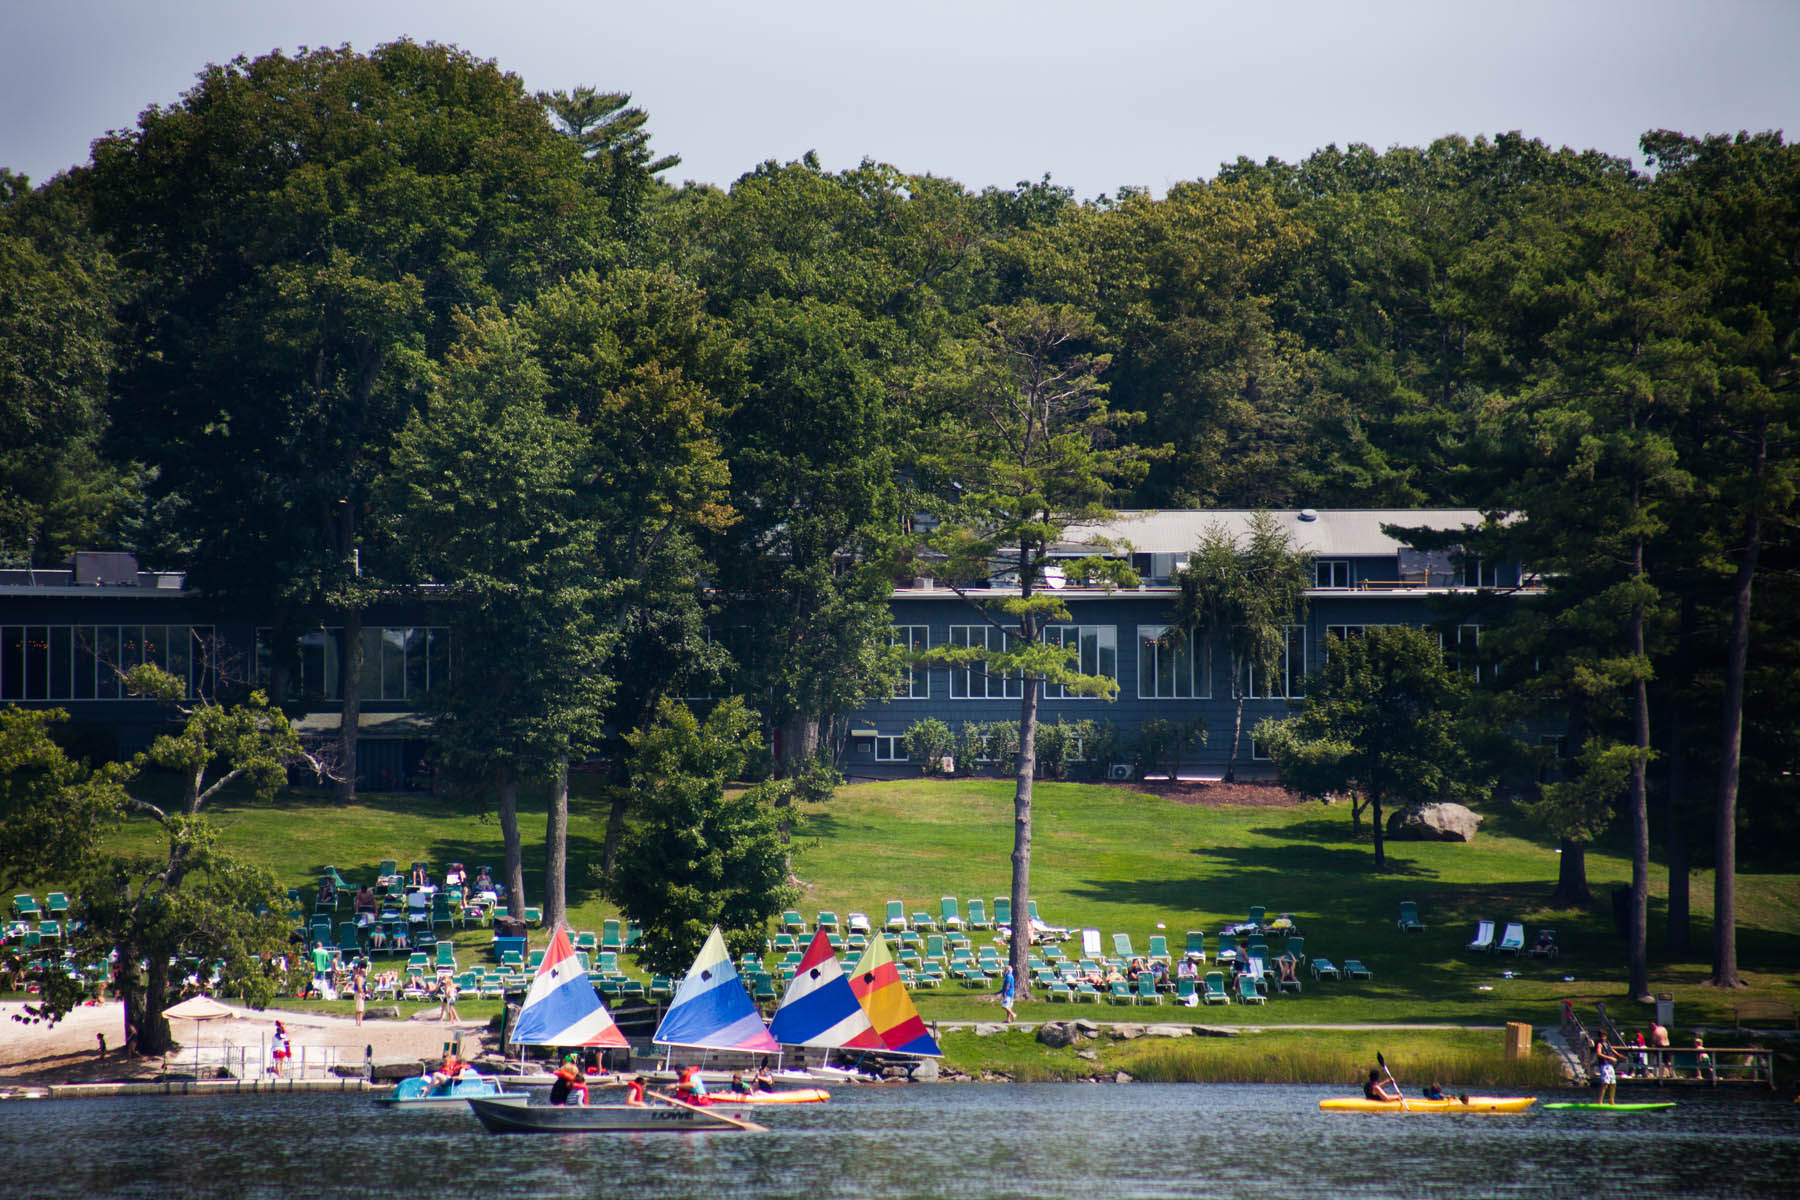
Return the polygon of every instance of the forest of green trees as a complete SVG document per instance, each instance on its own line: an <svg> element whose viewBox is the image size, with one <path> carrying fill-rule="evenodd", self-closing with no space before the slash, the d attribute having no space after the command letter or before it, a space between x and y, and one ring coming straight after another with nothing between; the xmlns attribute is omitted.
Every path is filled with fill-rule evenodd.
<svg viewBox="0 0 1800 1200"><path fill-rule="evenodd" d="M123 549L291 632L331 619L355 656L362 612L378 597L431 581L452 606L460 669L442 707L446 763L481 772L501 797L601 748L604 732L645 728L662 702L732 677L801 781L832 717L893 686L886 595L916 553L913 514L938 510L950 529L982 517L951 476L1006 441L984 399L1034 373L1078 387L1083 407L1053 441L1088 507L1469 507L1492 516L1467 550L1529 564L1550 584L1542 599L1481 616L1490 666L1470 699L1495 721L1552 704L1568 718L1559 783L1533 800L1535 816L1574 853L1619 820L1632 831L1640 899L1652 831L1670 868L1671 937L1685 938L1688 866L1721 863L1715 979L1733 981L1729 882L1737 844L1776 848L1794 833L1800 605L1793 604L1800 348L1800 152L1779 134L1644 134L1642 163L1548 146L1523 134L1381 149L1329 146L1296 163L1239 159L1206 180L1082 201L1048 179L981 191L873 161L834 174L812 159L756 165L728 188L669 182L676 165L627 96L589 90L536 96L498 66L450 47L401 43L238 60L207 69L183 99L95 142L90 163L38 186L0 169L0 558L49 566L78 549ZM707 640L708 607L728 601L750 633L729 647ZM625 754L617 754L608 872L630 792Z"/></svg>

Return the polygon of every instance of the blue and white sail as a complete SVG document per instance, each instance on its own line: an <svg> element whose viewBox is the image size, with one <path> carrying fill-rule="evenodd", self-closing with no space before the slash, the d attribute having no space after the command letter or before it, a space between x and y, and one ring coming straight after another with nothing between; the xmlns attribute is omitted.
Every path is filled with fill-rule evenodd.
<svg viewBox="0 0 1800 1200"><path fill-rule="evenodd" d="M625 1047L629 1044L600 999L574 951L563 926L556 928L509 1037L510 1045Z"/></svg>
<svg viewBox="0 0 1800 1200"><path fill-rule="evenodd" d="M732 964L719 928L714 926L686 977L677 986L675 997L653 1037L654 1044L777 1054L779 1049Z"/></svg>
<svg viewBox="0 0 1800 1200"><path fill-rule="evenodd" d="M825 930L818 930L801 960L770 1025L770 1034L781 1044L828 1048L883 1050L887 1045L874 1029L838 963Z"/></svg>

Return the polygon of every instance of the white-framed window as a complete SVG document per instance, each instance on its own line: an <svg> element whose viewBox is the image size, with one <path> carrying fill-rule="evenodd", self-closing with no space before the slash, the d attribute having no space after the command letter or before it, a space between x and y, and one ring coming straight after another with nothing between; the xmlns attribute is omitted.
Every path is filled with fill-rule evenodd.
<svg viewBox="0 0 1800 1200"><path fill-rule="evenodd" d="M902 674L894 692L894 698L905 699L930 699L930 671L927 666L908 666ZM890 627L890 645L901 647L909 651L921 651L929 647L928 627L921 625L908 625Z"/></svg>
<svg viewBox="0 0 1800 1200"><path fill-rule="evenodd" d="M908 758L905 735L877 735L874 739L874 756L876 762L891 763L906 762Z"/></svg>
<svg viewBox="0 0 1800 1200"><path fill-rule="evenodd" d="M1138 662L1137 696L1141 699L1206 699L1212 697L1210 639L1189 634L1185 637L1172 637L1173 627L1166 624L1137 626Z"/></svg>
<svg viewBox="0 0 1800 1200"><path fill-rule="evenodd" d="M1499 564L1479 557L1469 557L1463 559L1461 564L1464 587L1475 588L1499 588Z"/></svg>
<svg viewBox="0 0 1800 1200"><path fill-rule="evenodd" d="M1335 559L1319 559L1314 562L1315 578L1315 587L1322 589L1347 589L1351 587L1351 565L1349 560Z"/></svg>
<svg viewBox="0 0 1800 1200"><path fill-rule="evenodd" d="M1018 699L1022 697L1022 677L1017 673L1006 675L990 674L984 661L952 666L950 673L950 694L952 699ZM960 647L970 647L997 653L1006 650L1009 635L1003 629L984 624L949 626L948 645Z"/></svg>
<svg viewBox="0 0 1800 1200"><path fill-rule="evenodd" d="M187 698L210 690L212 665L206 652L214 637L213 627L182 625L0 625L0 701L97 700L138 699L123 688L122 674L145 663L159 666L183 682Z"/></svg>
<svg viewBox="0 0 1800 1200"><path fill-rule="evenodd" d="M1456 631L1456 644L1464 671L1470 674L1476 683L1483 679L1483 671L1479 656L1480 636L1480 626L1476 624L1458 624Z"/></svg>
<svg viewBox="0 0 1800 1200"><path fill-rule="evenodd" d="M1250 758L1254 761L1271 761L1272 757L1266 745L1253 736L1247 734Z"/></svg>
<svg viewBox="0 0 1800 1200"><path fill-rule="evenodd" d="M1074 668L1082 674L1117 679L1117 627L1113 625L1050 625L1043 630L1045 643L1077 649ZM1044 699L1099 699L1072 694L1061 685L1046 683L1044 693Z"/></svg>
<svg viewBox="0 0 1800 1200"><path fill-rule="evenodd" d="M1254 664L1248 664L1246 670L1246 695L1253 698L1282 699L1298 698L1302 696L1306 671L1305 632L1303 625L1289 625L1285 627L1281 657L1276 677L1271 680L1259 680Z"/></svg>

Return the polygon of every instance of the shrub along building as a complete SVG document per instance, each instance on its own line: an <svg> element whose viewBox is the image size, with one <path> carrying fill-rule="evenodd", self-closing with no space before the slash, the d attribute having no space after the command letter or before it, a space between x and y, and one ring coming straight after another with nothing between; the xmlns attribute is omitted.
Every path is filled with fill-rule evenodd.
<svg viewBox="0 0 1800 1200"><path fill-rule="evenodd" d="M98 758L132 753L168 726L171 714L158 702L129 695L120 674L141 662L155 662L188 681L190 696L253 680L266 687L277 678L303 733L323 740L336 732L345 693L341 630L327 626L276 636L267 622L228 616L176 572L144 572L128 554L83 553L69 570L0 570L0 702L65 707L81 752ZM1099 776L1158 768L1134 751L1147 724L1205 725L1207 740L1181 757L1183 772L1216 774L1230 757L1235 697L1222 630L1173 631L1177 573L1209 525L1242 535L1253 514L1240 511L1131 512L1091 532L1128 547L1141 585L1109 592L1066 585L1060 590L1072 616L1047 634L1078 651L1080 671L1118 680L1116 700L1073 697L1048 687L1039 713L1042 724L1092 722L1117 734L1070 747L1079 774ZM1294 549L1310 559L1306 609L1290 624L1279 669L1266 677L1246 668L1240 685L1248 697L1236 761L1246 774L1268 767L1250 732L1263 716L1284 714L1333 637L1349 638L1374 625L1440 628L1452 652L1473 652L1480 639L1479 625L1450 623L1434 602L1483 590L1500 593L1531 589L1517 564L1464 561L1444 551L1416 551L1383 531L1383 526L1457 530L1482 520L1474 510L1302 510L1274 512ZM364 788L421 786L430 733L419 711L419 698L453 666L448 631L433 621L427 600L374 605L365 616L357 775ZM865 706L840 723L839 766L855 777L916 775L924 765L908 753L907 730L926 718L942 722L953 736L976 724L1016 723L1023 682L973 666L912 668L890 699ZM912 650L944 644L995 648L1001 635L956 591L922 577L892 591L893 641ZM994 580L970 596L998 595L1006 581ZM1071 543L1069 558L1088 553Z"/></svg>
<svg viewBox="0 0 1800 1200"><path fill-rule="evenodd" d="M1039 724L1091 722L1116 726L1090 760L1087 746L1071 747L1084 775L1121 778L1158 768L1136 749L1147 723L1204 724L1206 740L1181 756L1181 771L1216 775L1230 758L1235 697L1223 630L1175 630L1176 575L1207 529L1216 524L1241 540L1253 515L1250 511L1165 511L1123 514L1104 526L1076 529L1127 546L1142 583L1135 589L1060 588L1072 618L1046 631L1049 638L1078 649L1080 671L1113 677L1119 685L1114 701L1070 696L1051 686L1043 697ZM1283 715L1303 695L1305 675L1328 651L1330 638L1353 638L1371 626L1407 625L1441 630L1453 650L1473 656L1481 636L1478 624L1449 624L1435 602L1485 589L1497 593L1532 589L1518 564L1466 560L1449 552L1414 550L1383 527L1458 530L1482 522L1475 510L1299 510L1273 512L1294 550L1310 559L1305 611L1289 625L1279 669L1265 678L1247 667L1238 687L1247 698L1237 759L1240 771L1269 773L1270 765L1250 732L1262 717ZM852 776L916 775L925 765L909 754L907 731L923 719L942 721L953 733L971 723L1017 722L1022 680L988 673L976 666L913 668L892 696L853 713L841 764ZM912 650L944 644L997 648L1002 637L962 595L926 577L894 589L894 642ZM963 589L972 599L1000 594L1011 581L993 580L988 588ZM1071 543L1067 557L1092 553Z"/></svg>

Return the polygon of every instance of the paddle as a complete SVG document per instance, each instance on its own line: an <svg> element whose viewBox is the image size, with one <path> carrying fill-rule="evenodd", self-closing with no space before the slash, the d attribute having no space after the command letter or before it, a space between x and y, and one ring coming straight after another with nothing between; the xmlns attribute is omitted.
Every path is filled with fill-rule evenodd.
<svg viewBox="0 0 1800 1200"><path fill-rule="evenodd" d="M750 1132L768 1132L768 1127L753 1122L737 1119L711 1109L690 1104L671 1095L651 1090L647 1094L675 1106L693 1111L724 1122Z"/></svg>
<svg viewBox="0 0 1800 1200"><path fill-rule="evenodd" d="M1377 1051L1377 1057L1378 1063L1385 1074L1389 1082L1393 1087L1396 1095L1399 1099L1403 1111L1410 1111L1410 1107L1399 1087L1381 1052Z"/></svg>

